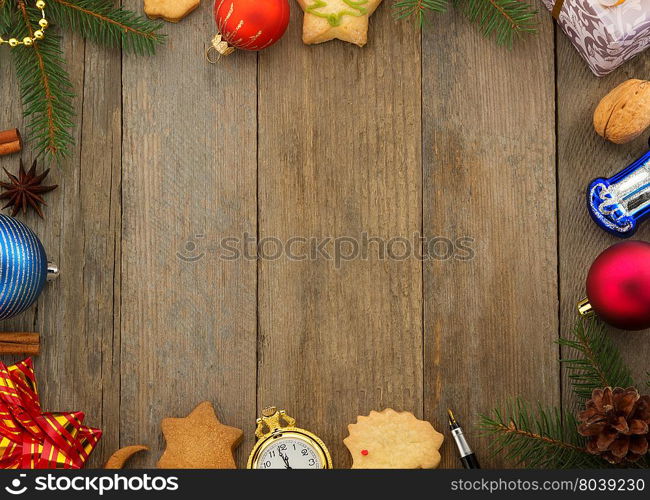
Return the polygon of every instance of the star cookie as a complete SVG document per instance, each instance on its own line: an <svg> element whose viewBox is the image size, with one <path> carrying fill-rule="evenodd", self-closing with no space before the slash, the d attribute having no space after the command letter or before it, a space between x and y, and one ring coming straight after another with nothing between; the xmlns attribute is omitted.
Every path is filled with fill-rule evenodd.
<svg viewBox="0 0 650 500"><path fill-rule="evenodd" d="M152 19L162 19L169 22L178 22L184 18L197 8L200 4L200 0L144 0L144 10L147 16Z"/></svg>
<svg viewBox="0 0 650 500"><path fill-rule="evenodd" d="M162 422L162 429L167 445L166 449L157 464L157 468L166 469L236 469L233 453L243 436L242 430L221 424L217 418L211 402L201 402L186 418L165 418Z"/></svg>
<svg viewBox="0 0 650 500"><path fill-rule="evenodd" d="M382 0L297 0L305 13L303 28L303 43L308 44L317 44L334 39L338 39L361 46L366 45L369 18L378 6Z"/></svg>
<svg viewBox="0 0 650 500"><path fill-rule="evenodd" d="M348 425L349 436L344 439L344 443L351 453L353 460L352 469L433 469L439 466L441 459L439 450L444 439L443 435L435 430L429 422L419 420L410 412L397 412L392 409L386 409L380 412L371 411L369 416L358 416L357 423Z"/></svg>

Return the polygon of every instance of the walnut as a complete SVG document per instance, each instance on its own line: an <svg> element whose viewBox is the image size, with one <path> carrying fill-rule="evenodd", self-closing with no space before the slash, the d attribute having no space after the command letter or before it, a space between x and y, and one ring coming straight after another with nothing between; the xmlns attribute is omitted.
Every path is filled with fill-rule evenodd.
<svg viewBox="0 0 650 500"><path fill-rule="evenodd" d="M593 121L597 133L613 143L622 144L632 141L643 133L650 125L650 81L630 79L618 86L602 99L595 111Z"/></svg>

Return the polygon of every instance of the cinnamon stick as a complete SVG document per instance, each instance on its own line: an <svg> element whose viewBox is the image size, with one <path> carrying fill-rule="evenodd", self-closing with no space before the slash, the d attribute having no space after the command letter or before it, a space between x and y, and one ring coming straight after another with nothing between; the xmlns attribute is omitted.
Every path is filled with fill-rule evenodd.
<svg viewBox="0 0 650 500"><path fill-rule="evenodd" d="M22 139L20 133L18 129L9 129L11 130L1 131L0 134L0 155L6 155L20 152L22 149Z"/></svg>
<svg viewBox="0 0 650 500"><path fill-rule="evenodd" d="M33 332L0 332L0 354L19 354L36 355L40 354L40 334Z"/></svg>

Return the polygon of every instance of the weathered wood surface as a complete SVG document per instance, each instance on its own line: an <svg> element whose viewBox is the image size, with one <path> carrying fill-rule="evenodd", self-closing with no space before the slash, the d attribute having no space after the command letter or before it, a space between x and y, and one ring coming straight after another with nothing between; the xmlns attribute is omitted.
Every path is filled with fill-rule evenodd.
<svg viewBox="0 0 650 500"><path fill-rule="evenodd" d="M161 418L185 416L204 399L212 401L220 418L230 425L250 429L255 417L256 331L256 265L252 260L223 261L217 249L220 238L256 232L256 58L244 53L235 54L225 65L213 66L204 61L204 46L215 30L208 2L180 25L169 25L170 44L151 59L124 58L123 89L124 114L122 184L123 209L122 226L121 374L120 435L123 444L147 444L152 452L133 461L136 465L153 466L163 446L160 426ZM240 452L252 446L252 432ZM132 0L129 7L140 10L142 4Z"/></svg>
<svg viewBox="0 0 650 500"><path fill-rule="evenodd" d="M539 36L520 42L512 52L487 42L460 15L453 15L450 22L426 33L424 39L423 58L424 162L424 234L429 239L443 238L451 243L432 244L432 258L424 263L425 411L427 418L443 427L446 407L453 408L459 419L468 423L466 431L486 466L506 465L500 460L487 459L485 441L480 441L472 424L480 413L485 413L517 394L551 404L559 400L557 356L557 272L554 113L555 109L553 31L550 19L541 24ZM450 444L445 447L444 466L459 467L457 452ZM453 50L440 50L454 38Z"/></svg>
<svg viewBox="0 0 650 500"><path fill-rule="evenodd" d="M260 238L274 237L287 242L291 237L350 238L361 242L363 233L388 241L392 237L410 238L421 229L420 60L419 37L411 25L394 23L387 8L373 15L369 43L363 50L342 42L307 48L300 42L303 14L294 8L290 30L278 47L260 55L259 78L259 217ZM422 363L421 264L415 259L400 261L380 258L377 244L367 245L367 258L361 255L363 243L359 244L359 255L348 261L336 262L336 242L327 246L333 258L262 260L259 267L259 351L258 405L275 404L285 407L304 425L332 444L333 459L337 467L348 467L351 459L341 443L356 415L389 406L422 414ZM353 244L339 238L340 257L354 253Z"/></svg>
<svg viewBox="0 0 650 500"><path fill-rule="evenodd" d="M214 31L210 1L206 3L181 24L165 26L170 43L153 58L122 57L67 35L66 52L77 94L77 148L69 162L50 176L61 188L47 196L46 220L25 216L63 271L59 283L50 284L34 308L2 325L3 330L36 330L43 335L43 353L35 363L45 408L84 410L89 424L104 428L104 439L89 465L99 466L117 446L143 443L153 450L134 459L131 466L154 466L164 446L159 423L164 416L186 416L199 401L212 400L223 422L245 429L246 439L237 452L241 467L253 443L254 419L264 405L278 404L328 442L337 467L348 467L351 459L341 442L355 416L388 406L409 410L443 428L446 406L457 411L485 467L501 466L472 429L478 414L517 394L552 404L570 404L553 341L574 322L574 303L583 293L585 275L592 259L613 241L589 221L582 196L589 178L617 171L645 149L643 139L630 146L608 146L594 134L589 120L596 102L614 83L648 73L647 54L602 81L592 76L562 33L555 35L550 19L542 14L541 32L509 52L486 41L453 12L420 36L412 24L394 22L386 4L371 19L369 45L363 49L337 42L306 48L300 41L302 12L292 4L292 23L283 41L262 54L236 53L216 67L204 63L202 50ZM293 238L338 239L343 260L336 261L334 240L325 248L333 258L271 258L275 245ZM247 235L266 242L267 259L225 259L222 239ZM647 333L612 333L639 377L647 368ZM434 260L380 258L380 244L363 236L382 239L399 256L407 239L413 252L421 246L420 234L436 241ZM19 100L7 51L0 51L2 103ZM22 124L19 105L0 108L0 129ZM444 467L459 466L451 439L443 447ZM15 171L18 156L0 158L0 165ZM310 242L293 244L293 253L310 252ZM351 239L359 241L358 255L350 261ZM445 259L449 239L457 256ZM142 10L140 1L128 0L127 7ZM647 227L637 237L648 240Z"/></svg>

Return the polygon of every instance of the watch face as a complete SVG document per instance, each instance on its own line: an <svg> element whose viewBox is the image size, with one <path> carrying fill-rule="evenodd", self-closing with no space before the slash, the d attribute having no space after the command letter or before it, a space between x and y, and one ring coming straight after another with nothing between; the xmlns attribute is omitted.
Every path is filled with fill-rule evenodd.
<svg viewBox="0 0 650 500"><path fill-rule="evenodd" d="M266 446L261 453L257 462L257 469L322 469L323 465L315 444L299 439L292 437L279 437L272 441L270 445Z"/></svg>

